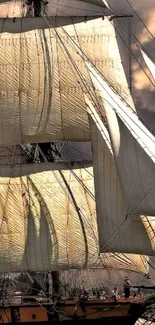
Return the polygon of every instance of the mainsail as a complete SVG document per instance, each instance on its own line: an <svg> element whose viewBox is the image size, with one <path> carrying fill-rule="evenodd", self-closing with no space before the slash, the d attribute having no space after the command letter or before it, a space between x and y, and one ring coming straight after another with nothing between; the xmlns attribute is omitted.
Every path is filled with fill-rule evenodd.
<svg viewBox="0 0 155 325"><path fill-rule="evenodd" d="M0 272L61 270L70 268L97 267L112 267L130 269L146 272L147 268L147 261L144 257L140 257L135 255L122 255L123 263L121 261L121 257L113 254L102 254L98 257L98 241L97 226L95 212L95 202L93 198L94 191L93 184L92 168L69 171L64 170L51 172L45 172L25 177L10 179L12 178L0 178L0 218L1 222L0 239Z"/></svg>
<svg viewBox="0 0 155 325"><path fill-rule="evenodd" d="M141 49L141 53L145 62L149 69L155 81L155 64L144 51L144 50Z"/></svg>

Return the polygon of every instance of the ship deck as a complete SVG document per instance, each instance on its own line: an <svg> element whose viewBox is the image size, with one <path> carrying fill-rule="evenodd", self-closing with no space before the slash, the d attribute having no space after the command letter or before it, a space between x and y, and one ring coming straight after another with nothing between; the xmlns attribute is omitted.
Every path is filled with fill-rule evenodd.
<svg viewBox="0 0 155 325"><path fill-rule="evenodd" d="M103 324L117 324L115 323L124 324L133 324L138 318L141 314L143 305L140 297L132 297L127 299L123 298L118 299L117 301L111 298L103 299L94 299L66 300L59 302L54 302L46 299L46 301L40 298L32 296L19 296L17 297L12 297L12 301L7 301L0 306L0 323L12 323L19 322L26 325L33 323L41 325L58 323L60 321L64 322L69 321L70 325L74 320L74 323L79 321L83 323L94 321L99 321L100 323L101 319Z"/></svg>

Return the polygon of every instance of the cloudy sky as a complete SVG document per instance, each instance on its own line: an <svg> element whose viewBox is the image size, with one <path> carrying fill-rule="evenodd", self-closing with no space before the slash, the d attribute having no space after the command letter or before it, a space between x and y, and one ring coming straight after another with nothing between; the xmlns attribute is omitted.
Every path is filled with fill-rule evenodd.
<svg viewBox="0 0 155 325"><path fill-rule="evenodd" d="M108 0L108 2L112 7L117 14L132 14L135 16L131 19L132 21L132 32L136 37L142 45L155 61L155 1L153 0L145 1L147 0L141 0L137 1L133 0L128 0L140 17L151 33L154 37L151 36L143 24L138 18L129 5L126 0ZM151 128L155 129L155 88L146 76L144 72L134 58L132 56L132 92L136 107L138 111L145 120L151 127ZM146 67L140 53L138 48L133 40L132 51L151 79L150 73ZM123 56L123 62L125 62L126 71L128 75L128 66L129 52L126 47L121 44L121 53ZM125 27L119 27L119 31L123 37L127 43L128 36L125 31ZM125 22L125 18L122 23L124 26ZM127 25L127 19L126 22Z"/></svg>

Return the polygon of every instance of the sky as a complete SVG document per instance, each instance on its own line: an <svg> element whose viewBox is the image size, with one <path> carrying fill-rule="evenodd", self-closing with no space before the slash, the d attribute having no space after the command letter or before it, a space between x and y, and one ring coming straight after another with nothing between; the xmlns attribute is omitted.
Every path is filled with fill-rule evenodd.
<svg viewBox="0 0 155 325"><path fill-rule="evenodd" d="M131 20L131 29L132 33L155 61L155 0L137 0L139 1L132 0L128 0L133 7L141 18L142 23L138 18L129 5L126 0L108 0L109 5L113 8L115 13L120 14L132 14L135 16ZM144 68L142 69L132 56L132 95L138 112L148 125L151 129L155 130L155 86L153 86L145 74L143 70L145 70L151 79L153 79L143 60L138 47L137 47L135 42L132 42L132 51L142 66ZM129 52L125 45L124 46L121 41L121 54L124 64L126 70L127 76L129 76L129 72L128 68L129 64ZM123 27L119 27L119 32L125 41L126 44L129 40L128 34L125 31L124 24L128 25L126 17L125 19L121 18L123 19L122 23ZM151 36L145 27L142 22L145 24L153 36Z"/></svg>

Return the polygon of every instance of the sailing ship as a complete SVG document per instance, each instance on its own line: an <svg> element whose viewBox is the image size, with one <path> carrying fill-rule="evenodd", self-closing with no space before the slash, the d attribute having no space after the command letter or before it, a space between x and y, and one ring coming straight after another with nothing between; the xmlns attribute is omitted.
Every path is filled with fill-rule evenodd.
<svg viewBox="0 0 155 325"><path fill-rule="evenodd" d="M70 299L64 299L60 293L61 283L58 272L75 269L79 270L112 268L135 271L146 275L149 270L149 256L155 256L154 218L155 210L154 200L155 190L155 136L137 114L122 64L115 32L115 17L106 1L102 0L32 1L13 3L13 17L4 17L0 18L0 145L0 221L0 273L27 272L30 277L33 272L50 272L53 280L53 294L51 298L47 281L46 297L14 296L12 300L8 297L2 296L0 311L0 322L7 323L15 322L28 323L33 322L50 323L54 321L99 319L107 323L134 324L151 300L143 300L140 296L114 299L106 297L89 297L85 291L81 295L74 293ZM64 158L63 149L67 155L69 141L82 143L91 142L92 150L92 159L80 159L68 154L68 159ZM142 49L140 49L149 69L155 65ZM20 5L19 15L15 17L14 10L16 4ZM34 287L36 283L32 276ZM38 292L43 288L37 287Z"/></svg>

